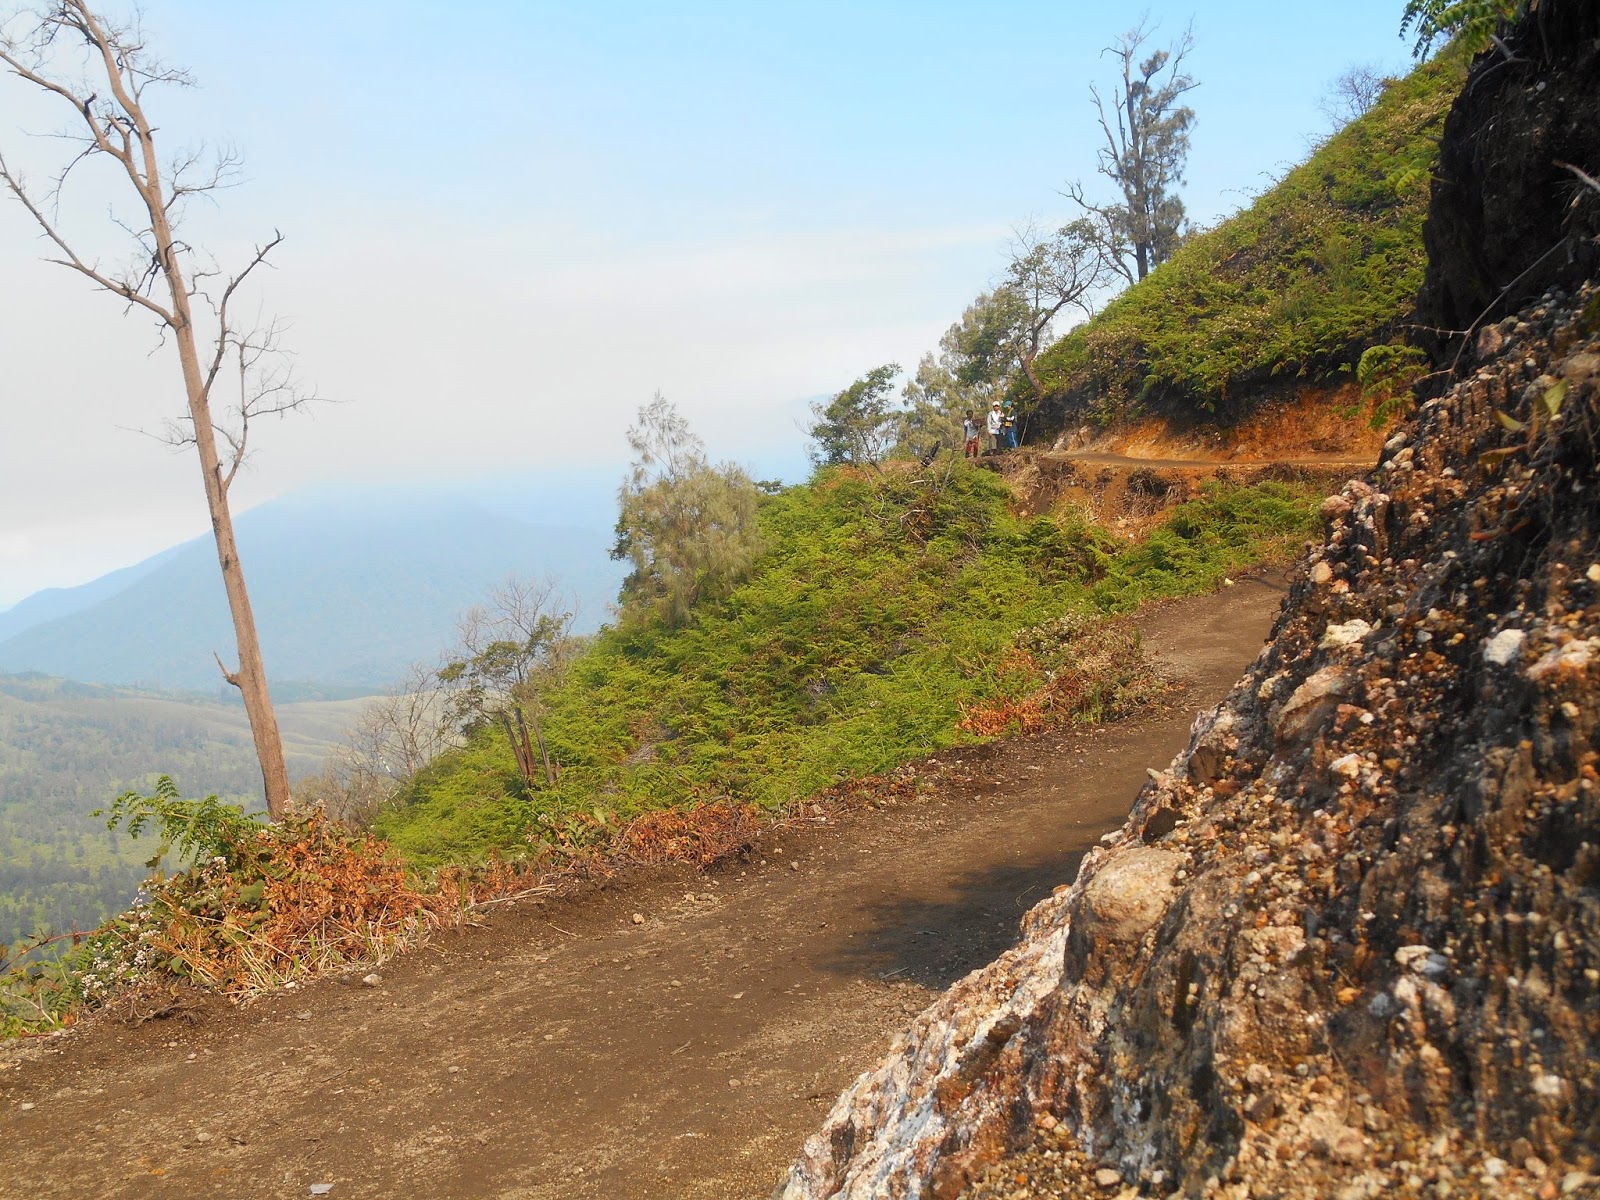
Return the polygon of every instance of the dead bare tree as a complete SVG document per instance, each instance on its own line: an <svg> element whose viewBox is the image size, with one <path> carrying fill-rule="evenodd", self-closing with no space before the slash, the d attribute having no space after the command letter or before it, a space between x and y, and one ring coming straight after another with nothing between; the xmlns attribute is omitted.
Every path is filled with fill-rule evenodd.
<svg viewBox="0 0 1600 1200"><path fill-rule="evenodd" d="M1390 80L1381 70L1370 64L1356 64L1350 66L1328 85L1318 103L1319 110L1329 119L1336 131L1365 115L1377 104Z"/></svg>
<svg viewBox="0 0 1600 1200"><path fill-rule="evenodd" d="M448 706L450 698L442 688L435 668L414 663L396 684L367 702L342 743L330 755L321 772L298 780L294 786L298 805L321 803L332 816L355 829L367 829L380 809L389 804L412 777L447 748L459 743Z"/></svg>
<svg viewBox="0 0 1600 1200"><path fill-rule="evenodd" d="M64 136L77 150L42 192L31 188L23 174L0 154L0 180L30 214L53 249L49 261L73 270L126 304L126 311L146 311L178 352L187 411L171 432L173 442L195 446L237 643L238 669L230 670L216 657L225 679L241 691L263 777L269 815L279 818L292 803L283 752L233 527L228 492L248 454L252 422L299 408L309 401L286 371L273 369L281 330L277 325L245 330L235 320L241 287L282 241L280 233L256 247L243 268L229 276L205 261L178 235L184 207L191 198L211 196L235 178L239 163L234 153L184 150L164 161L158 154L155 126L144 105L151 88L194 86L189 73L166 65L148 50L138 18L120 24L97 13L83 0L54 0L0 26L0 61L15 76L60 102L73 116ZM138 199L134 219L112 218L133 243L128 266L109 269L74 245L60 223L59 202L67 181L79 164L98 159L115 163ZM234 364L239 372L239 400L230 412L213 389Z"/></svg>

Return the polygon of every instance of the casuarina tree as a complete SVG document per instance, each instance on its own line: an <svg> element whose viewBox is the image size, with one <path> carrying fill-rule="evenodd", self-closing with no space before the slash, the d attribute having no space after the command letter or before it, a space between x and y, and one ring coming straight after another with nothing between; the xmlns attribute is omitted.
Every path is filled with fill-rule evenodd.
<svg viewBox="0 0 1600 1200"><path fill-rule="evenodd" d="M620 605L624 623L657 619L673 626L686 620L697 601L717 598L743 577L762 545L757 522L758 488L745 471L728 463L714 467L706 457L704 444L670 402L659 393L642 409L627 438L635 456L629 476L619 490L619 514L611 557L632 564L621 590Z"/></svg>
<svg viewBox="0 0 1600 1200"><path fill-rule="evenodd" d="M1154 31L1143 21L1103 51L1116 63L1117 77L1108 96L1096 84L1090 87L1104 141L1099 153L1098 171L1116 186L1118 197L1108 203L1093 203L1081 181L1070 184L1067 194L1084 209L1115 268L1130 282L1140 280L1169 257L1178 244L1186 216L1176 190L1182 183L1195 113L1181 99L1198 85L1181 67L1193 46L1192 30L1186 30L1166 48L1145 50Z"/></svg>

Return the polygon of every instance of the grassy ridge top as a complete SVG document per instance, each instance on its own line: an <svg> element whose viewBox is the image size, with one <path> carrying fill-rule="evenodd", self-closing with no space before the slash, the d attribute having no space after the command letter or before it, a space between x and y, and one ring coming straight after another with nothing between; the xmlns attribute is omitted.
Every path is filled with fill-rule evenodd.
<svg viewBox="0 0 1600 1200"><path fill-rule="evenodd" d="M1083 414L1107 422L1135 416L1143 407L1228 413L1245 390L1284 374L1321 382L1348 379L1366 346L1390 340L1411 313L1426 262L1422 230L1443 119L1465 78L1468 57L1451 49L1389 84L1375 107L1320 146L1312 156L1240 213L1209 232L1193 236L1168 261L1041 355L1040 368L1059 414Z"/></svg>
<svg viewBox="0 0 1600 1200"><path fill-rule="evenodd" d="M554 787L524 787L505 737L491 725L420 773L400 805L381 814L375 828L412 862L424 866L506 852L553 853L599 840L629 817L726 798L775 810L849 777L870 774L1048 710L1050 720L1114 712L1147 683L1131 633L1106 628L1096 617L1130 610L1144 599L1209 589L1228 571L1299 543L1320 493L1308 487L1216 488L1174 511L1150 537L1134 546L1086 524L1073 512L1024 519L1013 515L1008 487L993 473L959 463L927 472L834 470L762 501L760 517L766 548L748 578L723 601L698 607L685 626L602 631L549 700L544 730L563 769Z"/></svg>

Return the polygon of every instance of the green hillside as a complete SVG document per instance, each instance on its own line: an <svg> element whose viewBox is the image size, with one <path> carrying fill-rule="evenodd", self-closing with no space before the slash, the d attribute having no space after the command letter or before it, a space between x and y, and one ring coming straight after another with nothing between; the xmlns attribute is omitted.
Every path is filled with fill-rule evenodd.
<svg viewBox="0 0 1600 1200"><path fill-rule="evenodd" d="M1024 520L1013 514L1006 484L989 471L958 463L928 472L834 470L763 500L759 516L766 549L745 581L720 603L698 605L685 626L603 630L552 697L545 730L563 770L555 787L524 788L506 738L490 727L422 772L398 806L380 815L376 828L415 864L426 865L489 854L585 844L637 813L727 798L774 810L846 778L880 771L964 739L963 717L1004 724L1013 710L1048 699L1056 718L1114 712L1146 687L1132 638L1091 619L1128 610L1144 599L1213 587L1226 571L1299 544L1320 494L1309 487L1218 488L1179 508L1146 540L1134 546L1085 524L1074 511Z"/></svg>
<svg viewBox="0 0 1600 1200"><path fill-rule="evenodd" d="M1173 258L1111 302L1095 319L1077 327L1043 354L1038 365L1050 391L1047 414L1058 422L1088 418L1109 422L1146 412L1234 414L1267 384L1290 379L1319 383L1348 381L1366 347L1399 338L1421 283L1425 262L1422 228L1443 119L1465 78L1468 56L1451 49L1387 86L1375 108L1331 138L1244 211L1210 231L1190 237Z"/></svg>

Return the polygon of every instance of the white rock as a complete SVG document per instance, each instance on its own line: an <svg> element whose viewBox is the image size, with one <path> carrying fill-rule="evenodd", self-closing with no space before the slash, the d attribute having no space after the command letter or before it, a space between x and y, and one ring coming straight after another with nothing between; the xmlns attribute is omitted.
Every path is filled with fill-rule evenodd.
<svg viewBox="0 0 1600 1200"><path fill-rule="evenodd" d="M1109 1189L1119 1186L1122 1182L1122 1175L1117 1171L1110 1168L1100 1168L1095 1173L1095 1181L1100 1187Z"/></svg>
<svg viewBox="0 0 1600 1200"><path fill-rule="evenodd" d="M1525 675L1530 681L1538 682L1553 674L1577 673L1586 670L1594 657L1596 649L1596 639L1586 639L1571 642L1564 646L1552 649L1526 670Z"/></svg>
<svg viewBox="0 0 1600 1200"><path fill-rule="evenodd" d="M1524 630L1507 628L1501 631L1483 643L1483 654L1486 661L1494 666L1505 666L1519 656L1527 635Z"/></svg>
<svg viewBox="0 0 1600 1200"><path fill-rule="evenodd" d="M1355 779L1359 774L1363 765L1363 760L1358 753L1350 753L1333 760L1329 765L1329 769L1333 774L1342 776L1349 779Z"/></svg>
<svg viewBox="0 0 1600 1200"><path fill-rule="evenodd" d="M1431 947L1424 945L1407 945L1399 948L1393 953L1394 960L1400 965L1407 968L1420 967L1433 952Z"/></svg>
<svg viewBox="0 0 1600 1200"><path fill-rule="evenodd" d="M1548 1098L1559 1099L1563 1092L1563 1079L1559 1076L1551 1074L1541 1074L1534 1080L1533 1087L1535 1093Z"/></svg>
<svg viewBox="0 0 1600 1200"><path fill-rule="evenodd" d="M1364 620L1358 618L1342 624L1328 626L1319 644L1322 649L1332 649L1345 647L1359 643L1372 631L1372 626Z"/></svg>

